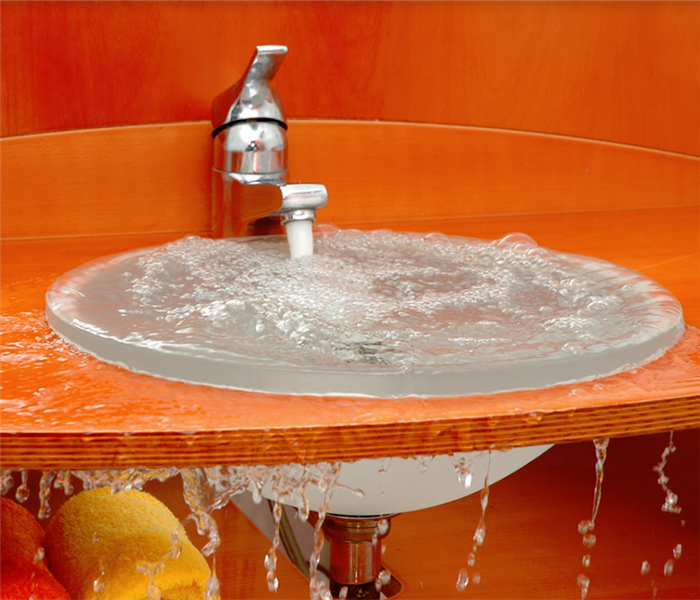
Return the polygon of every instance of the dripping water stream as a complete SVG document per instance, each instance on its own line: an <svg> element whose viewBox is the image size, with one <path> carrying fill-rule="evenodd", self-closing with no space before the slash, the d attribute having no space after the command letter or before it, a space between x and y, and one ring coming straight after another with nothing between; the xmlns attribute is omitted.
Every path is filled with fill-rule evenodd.
<svg viewBox="0 0 700 600"><path fill-rule="evenodd" d="M488 478L491 462L491 454L489 451L489 461L483 489L480 494L481 513L479 521L473 537L472 551L468 554L467 563L470 568L474 567L478 548L482 546L485 539L486 528L485 527L485 514L488 503L490 488L489 490ZM472 463L465 466L458 463L455 464L461 482L468 486L471 482L471 467L475 461L470 462ZM459 573L456 587L458 591L464 591L467 587L470 581L469 570L462 568ZM473 571L471 577L471 582L475 585L479 583L481 579L481 574L477 571Z"/></svg>
<svg viewBox="0 0 700 600"><path fill-rule="evenodd" d="M678 504L678 495L671 490L668 485L670 478L665 471L668 459L677 449L674 443L674 433L672 430L669 435L669 441L662 453L659 463L653 467L653 471L658 474L657 482L665 494L664 501L661 507L661 512L680 515L682 509ZM663 567L663 573L664 577L670 577L673 573L676 561L681 558L683 549L682 544L678 543L673 548L671 552L672 556L667 559ZM641 575L646 576L651 572L652 566L648 560L644 560L641 567ZM656 598L658 590L655 579L652 579L651 585L653 598ZM685 520L680 520L681 526L685 526Z"/></svg>
<svg viewBox="0 0 700 600"><path fill-rule="evenodd" d="M597 541L596 536L593 532L595 528L595 520L597 516L602 496L602 487L604 475L604 466L607 456L607 450L609 442L609 438L602 438L593 441L596 453L596 479L591 520L582 520L578 526L578 531L583 537L583 545L590 549L594 547ZM581 593L582 600L586 598L590 584L590 577L584 573L580 573L577 578L577 583ZM582 566L586 569L590 568L591 558L591 554L584 554L582 561Z"/></svg>
<svg viewBox="0 0 700 600"><path fill-rule="evenodd" d="M84 489L108 486L114 491L143 488L151 480L163 481L179 475L182 481L183 496L190 510L187 520L191 520L207 541L202 550L213 565L212 575L207 587L207 600L218 598L220 593L216 572L216 550L220 543L218 527L211 513L223 507L235 496L251 489L254 497L261 501L263 488L270 483L277 499L272 502L275 531L270 550L264 558L269 589L275 592L279 586L277 575L277 554L280 550L282 502L289 502L291 497L296 497L299 519L306 520L310 514L304 491L308 485L318 486L324 498L313 527L313 550L309 558L309 596L314 599L331 600L328 584L318 578L319 562L325 542L322 528L340 472L340 463L323 463L315 465L287 465L283 468L260 466L238 466L186 469L132 469L121 471L51 471L41 473L39 484L39 517L46 520L51 513L51 489L62 490L67 496L74 492L73 480L81 480ZM587 549L594 548L596 541L594 531L602 497L602 486L609 439L594 440L596 455L596 480L591 517L579 523L579 532ZM480 495L481 514L473 537L466 568L460 571L457 586L458 591L480 582L481 576L475 569L477 552L485 538L485 515L490 493L488 475ZM669 458L676 450L672 433L668 444L653 470L658 476L658 483L664 494L663 512L677 516L681 511L677 496L669 487L669 478L665 471ZM159 561L135 564L135 568L149 578L148 600L159 600L160 592L155 584L155 576L165 568L168 561L177 556L180 541L175 537L167 554ZM0 489L4 496L14 490L17 501L26 502L30 495L29 472L2 470L0 474ZM474 458L469 461L452 457L456 475L463 486L470 487ZM587 572L591 563L590 554L585 554L582 561L584 569L577 578L582 599L588 594L590 582ZM674 565L681 557L684 548L677 544L669 549L670 557L659 571L667 577L673 573ZM382 570L375 583L380 589L392 576L387 570ZM105 578L110 574L102 572L94 581L94 590L104 589ZM650 562L644 561L641 568L642 576L652 572ZM417 461L421 469L427 468L429 457L422 457ZM652 580L654 595L657 588ZM381 464L388 466L388 459Z"/></svg>

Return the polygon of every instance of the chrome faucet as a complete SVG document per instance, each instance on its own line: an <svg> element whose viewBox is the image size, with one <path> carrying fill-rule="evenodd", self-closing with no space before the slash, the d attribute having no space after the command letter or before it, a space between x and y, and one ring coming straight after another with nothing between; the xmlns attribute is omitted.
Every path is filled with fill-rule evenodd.
<svg viewBox="0 0 700 600"><path fill-rule="evenodd" d="M325 186L318 184L291 184L287 182L287 126L280 95L271 83L287 52L287 47L279 45L258 46L244 75L231 87L215 98L212 104L212 117L214 149L212 224L214 237L227 237L278 233L280 222L285 225L292 221L309 221L309 226L315 219L315 211L327 203L327 192Z"/></svg>

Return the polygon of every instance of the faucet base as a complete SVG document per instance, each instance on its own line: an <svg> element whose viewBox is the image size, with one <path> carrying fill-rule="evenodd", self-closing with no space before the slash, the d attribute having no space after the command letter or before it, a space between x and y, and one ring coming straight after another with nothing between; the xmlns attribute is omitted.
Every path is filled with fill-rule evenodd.
<svg viewBox="0 0 700 600"><path fill-rule="evenodd" d="M280 217L271 215L282 207L283 201L280 185L284 183L282 176L287 173L274 174L270 176L246 176L219 170L215 168L213 172L212 234L214 238L236 237L258 235L283 234L284 231L280 224ZM255 224L259 220L263 222Z"/></svg>

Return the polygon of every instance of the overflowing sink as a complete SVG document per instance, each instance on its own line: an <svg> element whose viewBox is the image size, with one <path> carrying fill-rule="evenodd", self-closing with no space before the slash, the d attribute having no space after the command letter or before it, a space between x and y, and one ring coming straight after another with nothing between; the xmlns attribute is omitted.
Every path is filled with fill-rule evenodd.
<svg viewBox="0 0 700 600"><path fill-rule="evenodd" d="M603 377L656 359L679 339L684 329L681 306L670 293L638 272L597 259L543 249L524 234L512 234L494 242L432 234L400 234L387 231L362 232L324 226L316 229L315 254L291 260L285 238L272 236L233 240L190 237L165 245L98 259L60 277L47 292L47 319L54 330L66 340L101 359L138 372L200 384L268 393L389 397L464 396L540 388ZM331 505L331 513L360 516L388 514L438 505L480 489L487 475L490 484L527 464L550 446L536 446L496 452L437 457L428 464L406 459L360 461L344 465ZM320 503L313 490L306 490L312 509ZM469 477L460 481L454 471L466 465Z"/></svg>
<svg viewBox="0 0 700 600"><path fill-rule="evenodd" d="M680 303L659 285L635 271L600 260L542 249L526 236L517 233L494 242L444 236L335 230L331 228L317 232L316 255L289 261L285 238L263 237L237 241L189 237L162 247L134 251L93 261L59 278L47 293L47 315L50 325L64 338L101 359L140 372L188 382L268 393L388 397L425 396L463 396L539 388L606 376L656 359L679 339L684 328Z"/></svg>
<svg viewBox="0 0 700 600"><path fill-rule="evenodd" d="M212 197L212 233L216 239L188 237L164 246L142 249L93 261L60 277L47 292L46 313L49 324L63 339L105 361L154 376L205 385L274 394L388 398L465 396L538 389L604 377L656 359L679 339L684 329L681 306L669 292L639 273L598 259L549 251L524 234L512 234L494 242L432 234L401 234L388 231L361 232L320 225L311 234L316 211L326 205L327 191L323 185L288 183L286 120L282 100L272 81L288 51L283 45L258 46L243 76L211 103L214 150ZM546 445L507 450L403 459L362 460L344 464L329 509L336 515L375 516L424 508L459 498L513 473L550 447ZM306 489L306 499L290 494L283 501L318 509L324 497L318 489ZM273 223L286 225L288 236L238 237L253 232L274 233ZM269 485L261 493L274 499L278 492Z"/></svg>

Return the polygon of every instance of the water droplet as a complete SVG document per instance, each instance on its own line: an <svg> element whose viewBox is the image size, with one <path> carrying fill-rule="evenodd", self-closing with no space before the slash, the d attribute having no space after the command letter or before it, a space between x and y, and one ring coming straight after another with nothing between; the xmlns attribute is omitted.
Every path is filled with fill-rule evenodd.
<svg viewBox="0 0 700 600"><path fill-rule="evenodd" d="M651 569L651 566L649 562L645 560L642 564L641 567L641 575L644 576L648 575Z"/></svg>
<svg viewBox="0 0 700 600"><path fill-rule="evenodd" d="M38 519L48 519L51 515L51 509L49 503L51 491L51 484L56 473L48 471L50 472L43 472L40 480L39 495L40 505L38 513Z"/></svg>
<svg viewBox="0 0 700 600"><path fill-rule="evenodd" d="M579 342L567 342L562 348L562 350L571 354L575 356L579 356L585 354L585 348L583 344Z"/></svg>
<svg viewBox="0 0 700 600"><path fill-rule="evenodd" d="M11 470L2 470L0 473L0 495L5 496L14 486L14 479Z"/></svg>
<svg viewBox="0 0 700 600"><path fill-rule="evenodd" d="M434 457L435 456L429 456L417 455L412 458L419 464L419 466L421 473L425 473L427 470Z"/></svg>
<svg viewBox="0 0 700 600"><path fill-rule="evenodd" d="M53 484L54 489L63 488L65 495L70 495L74 492L74 488L71 483L71 471L67 470L60 470L57 474Z"/></svg>
<svg viewBox="0 0 700 600"><path fill-rule="evenodd" d="M391 457L387 458L382 459L378 473L380 475L385 475L391 463Z"/></svg>
<svg viewBox="0 0 700 600"><path fill-rule="evenodd" d="M681 558L682 550L682 546L679 542L679 544L677 544L673 550L673 555L676 560L680 559Z"/></svg>
<svg viewBox="0 0 700 600"><path fill-rule="evenodd" d="M167 556L172 559L176 559L180 556L183 549L183 545L180 539L177 531L172 533L170 537L171 541L171 547Z"/></svg>
<svg viewBox="0 0 700 600"><path fill-rule="evenodd" d="M391 571L384 569L382 569L375 580L375 588L378 592L391 581Z"/></svg>
<svg viewBox="0 0 700 600"><path fill-rule="evenodd" d="M44 559L45 555L45 550L44 548L40 546L37 550L33 558L34 565L39 563Z"/></svg>
<svg viewBox="0 0 700 600"><path fill-rule="evenodd" d="M587 596L590 583L589 577L584 574L579 574L577 578L577 583L581 593L582 600L585 600L586 596Z"/></svg>
<svg viewBox="0 0 700 600"><path fill-rule="evenodd" d="M21 503L26 502L29 497L30 493L28 482L28 471L22 469L21 474L21 483L18 487L15 493L16 500Z"/></svg>
<svg viewBox="0 0 700 600"><path fill-rule="evenodd" d="M467 561L468 566L473 567L475 563L475 554L476 553L473 552L469 553Z"/></svg>
<svg viewBox="0 0 700 600"><path fill-rule="evenodd" d="M332 595L330 591L327 587L324 581L319 586L320 592L319 597L320 595L321 600L333 600Z"/></svg>
<svg viewBox="0 0 700 600"><path fill-rule="evenodd" d="M384 535L388 532L389 528L389 521L386 519L382 519L378 522L377 527L377 529L380 535Z"/></svg>
<svg viewBox="0 0 700 600"><path fill-rule="evenodd" d="M586 568L588 568L590 566L591 560L591 555L589 554L585 555L584 554L582 561L582 565Z"/></svg>
<svg viewBox="0 0 700 600"><path fill-rule="evenodd" d="M668 577L669 576L673 573L674 567L674 560L672 559L668 559L665 564L664 567L664 575Z"/></svg>
<svg viewBox="0 0 700 600"><path fill-rule="evenodd" d="M590 534L586 534L583 538L583 543L586 547L591 548L596 545L596 536L593 534L588 533Z"/></svg>
<svg viewBox="0 0 700 600"><path fill-rule="evenodd" d="M475 585L479 583L481 578L480 573L478 572L474 572L472 577L472 581Z"/></svg>
<svg viewBox="0 0 700 600"><path fill-rule="evenodd" d="M216 575L215 569L213 569L211 575L208 580L204 596L204 600L220 600L220 584L218 579Z"/></svg>
<svg viewBox="0 0 700 600"><path fill-rule="evenodd" d="M105 584L101 579L101 577L99 577L93 581L93 589L97 594L101 594L104 592L105 588Z"/></svg>
<svg viewBox="0 0 700 600"><path fill-rule="evenodd" d="M338 595L339 600L347 600L348 588L347 586L342 586L339 591L339 597Z"/></svg>
<svg viewBox="0 0 700 600"><path fill-rule="evenodd" d="M483 527L478 527L476 530L473 538L476 545L476 546L480 546L484 544L483 543L485 538L485 528Z"/></svg>
<svg viewBox="0 0 700 600"><path fill-rule="evenodd" d="M160 588L156 585L154 581L150 581L146 589L148 600L161 600L162 596L162 592Z"/></svg>
<svg viewBox="0 0 700 600"><path fill-rule="evenodd" d="M276 592L278 588L279 584L278 580L275 576L273 571L269 571L267 575L267 584L269 592Z"/></svg>
<svg viewBox="0 0 700 600"><path fill-rule="evenodd" d="M465 569L461 569L459 573L458 578L456 585L457 590L461 592L465 590L469 582L469 577L468 573Z"/></svg>

